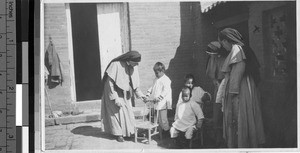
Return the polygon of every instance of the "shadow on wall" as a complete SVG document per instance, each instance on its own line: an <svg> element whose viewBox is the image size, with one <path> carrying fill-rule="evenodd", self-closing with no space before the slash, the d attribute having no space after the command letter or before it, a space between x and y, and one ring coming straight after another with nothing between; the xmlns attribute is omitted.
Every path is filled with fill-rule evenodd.
<svg viewBox="0 0 300 153"><path fill-rule="evenodd" d="M169 66L166 73L172 82L171 86L172 90L173 108L175 108L178 100L178 96L182 87L184 83L184 76L189 73L192 73L195 77L196 85L201 87L205 90L209 92L213 92L213 87L212 82L206 75L206 65L208 56L206 54L203 49L206 49L207 44L211 41L216 39L216 31L214 27L210 24L209 20L202 17L200 3L198 2L181 2L180 5L181 29L180 44L177 48L174 58L170 60Z"/></svg>
<svg viewBox="0 0 300 153"><path fill-rule="evenodd" d="M169 66L167 70L166 71L167 76L171 79L172 83L171 85L172 91L173 106L171 107L175 108L180 90L183 85L183 81L185 74L194 72L193 71L193 53L195 48L193 44L195 40L193 23L192 19L192 5L195 3L187 2L181 2L180 5L181 30L180 44L177 48L174 58L170 60Z"/></svg>

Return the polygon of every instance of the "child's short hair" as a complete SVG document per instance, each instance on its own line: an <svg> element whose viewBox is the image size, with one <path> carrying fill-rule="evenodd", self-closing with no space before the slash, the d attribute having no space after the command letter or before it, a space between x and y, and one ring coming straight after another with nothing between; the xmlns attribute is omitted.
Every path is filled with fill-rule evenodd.
<svg viewBox="0 0 300 153"><path fill-rule="evenodd" d="M185 74L184 81L185 82L190 79L194 80L192 82L194 85L195 83L195 79L193 75L193 74L190 73L186 75Z"/></svg>
<svg viewBox="0 0 300 153"><path fill-rule="evenodd" d="M156 71L165 72L165 67L163 63L159 62L158 62L154 65L153 70Z"/></svg>
<svg viewBox="0 0 300 153"><path fill-rule="evenodd" d="M190 99L192 96L192 89L189 87L185 87L187 86L183 87L181 91L182 93L187 90L191 91L190 92Z"/></svg>

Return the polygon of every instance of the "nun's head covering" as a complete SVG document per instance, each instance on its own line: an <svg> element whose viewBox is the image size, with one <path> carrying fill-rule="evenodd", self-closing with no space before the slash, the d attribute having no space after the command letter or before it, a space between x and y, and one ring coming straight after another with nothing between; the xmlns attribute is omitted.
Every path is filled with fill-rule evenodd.
<svg viewBox="0 0 300 153"><path fill-rule="evenodd" d="M227 28L223 29L223 30L219 32L219 39L221 40L225 39L234 44L237 44L241 46L244 46L243 38L241 34L236 30L231 28Z"/></svg>
<svg viewBox="0 0 300 153"><path fill-rule="evenodd" d="M139 52L135 51L131 51L127 52L117 57L110 62L119 61L125 61L140 62L141 60L141 54Z"/></svg>
<svg viewBox="0 0 300 153"><path fill-rule="evenodd" d="M255 54L249 45L245 45L242 36L236 29L230 28L226 28L221 31L220 31L218 36L220 41L225 39L229 41L230 43L235 44L236 44L242 47L246 57L245 62L246 63L245 70L245 74L250 75L251 75L256 83L257 85L260 80L260 70L259 72L260 65L258 60Z"/></svg>
<svg viewBox="0 0 300 153"><path fill-rule="evenodd" d="M114 69L110 67L114 61L115 62L119 61L126 62L130 62L128 61L136 62L140 62L141 60L141 55L139 52L135 51L129 51L115 58L110 62L105 70L105 72L102 81L100 89L101 91L100 96L103 97L104 85L108 77L109 76L119 88L125 91L126 90L127 92L129 85L134 89L137 89L135 88L139 87L139 77L138 70L137 66L131 68L133 69L132 74L128 74L128 72L126 72L125 68L118 69L117 71L113 70ZM128 78L129 75L131 78L131 80L129 79Z"/></svg>
<svg viewBox="0 0 300 153"><path fill-rule="evenodd" d="M221 48L221 44L217 41L212 41L214 42L210 42L207 46L206 53L209 54L218 54L218 50Z"/></svg>

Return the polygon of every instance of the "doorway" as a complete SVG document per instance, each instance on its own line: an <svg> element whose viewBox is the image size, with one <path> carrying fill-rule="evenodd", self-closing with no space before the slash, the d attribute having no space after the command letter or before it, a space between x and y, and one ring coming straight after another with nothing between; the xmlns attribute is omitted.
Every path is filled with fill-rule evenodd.
<svg viewBox="0 0 300 153"><path fill-rule="evenodd" d="M98 100L102 98L100 96L102 91L100 89L105 70L110 61L114 58L129 50L129 38L128 15L128 10L127 3L102 3L98 4L94 3L70 3L72 38L74 69L74 81L76 92L75 96L77 102L83 101Z"/></svg>
<svg viewBox="0 0 300 153"><path fill-rule="evenodd" d="M76 101L82 101L100 99L101 71L99 49L98 40L99 40L98 36L97 17L97 11L96 4L88 3L88 4L70 3L71 17L72 32L73 46L74 68L76 95Z"/></svg>

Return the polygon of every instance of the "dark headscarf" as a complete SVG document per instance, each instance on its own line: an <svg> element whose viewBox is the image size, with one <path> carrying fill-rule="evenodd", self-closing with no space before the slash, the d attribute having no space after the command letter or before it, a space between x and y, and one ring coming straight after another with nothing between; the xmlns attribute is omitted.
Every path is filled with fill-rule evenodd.
<svg viewBox="0 0 300 153"><path fill-rule="evenodd" d="M104 85L106 81L108 76L107 72L106 72L108 68L111 64L112 62L121 61L126 62L130 61L135 62L140 62L141 60L141 54L139 52L135 51L130 51L128 52L127 52L113 59L108 65L105 70L105 71L102 81L100 89L101 91L101 97L102 97L104 89Z"/></svg>
<svg viewBox="0 0 300 153"><path fill-rule="evenodd" d="M217 57L213 57L209 56L206 63L206 75L213 79L215 79L220 80L224 78L224 76L222 72L221 73L221 68L223 64L226 57L228 56L229 52L223 47L222 46L218 41L213 41L207 45L206 53L214 55L218 56Z"/></svg>
<svg viewBox="0 0 300 153"><path fill-rule="evenodd" d="M260 65L255 54L248 44L247 46L243 41L242 35L236 30L231 28L226 28L219 33L219 38L221 39L225 39L232 43L233 44L237 44L241 46L244 52L246 57L245 61L246 65L245 70L245 75L249 75L252 76L256 84L258 84L260 80L260 73L259 69Z"/></svg>
<svg viewBox="0 0 300 153"><path fill-rule="evenodd" d="M220 33L227 38L227 41L228 39L231 43L241 45L239 46L244 46L244 44L242 36L237 30L230 28L227 28L223 29ZM219 35L220 37L220 34Z"/></svg>
<svg viewBox="0 0 300 153"><path fill-rule="evenodd" d="M123 54L117 57L110 62L110 63L116 61L127 61L140 62L141 60L141 54L139 52L135 51L130 51L128 52ZM110 65L109 63L108 67Z"/></svg>
<svg viewBox="0 0 300 153"><path fill-rule="evenodd" d="M227 52L223 46L222 48L222 45L217 41L212 41L214 42L210 42L207 46L206 53L211 54L217 54L222 56L225 57L229 54L228 51Z"/></svg>

